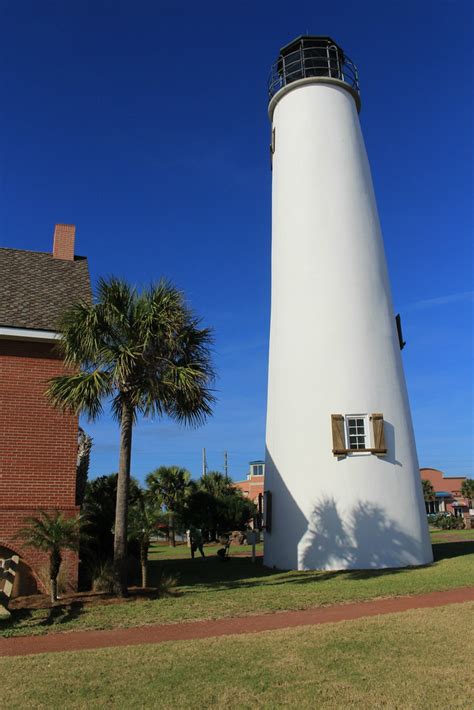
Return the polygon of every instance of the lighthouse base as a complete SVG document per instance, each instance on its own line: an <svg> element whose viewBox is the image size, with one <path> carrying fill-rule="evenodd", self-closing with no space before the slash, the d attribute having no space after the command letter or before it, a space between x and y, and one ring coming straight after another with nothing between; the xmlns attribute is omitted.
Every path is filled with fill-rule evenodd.
<svg viewBox="0 0 474 710"><path fill-rule="evenodd" d="M321 497L306 515L297 504L289 510L287 498L284 512L279 510L277 495L274 499L274 524L271 531L265 535L264 565L283 570L322 570L327 571L401 568L427 565L433 561L431 544L425 518L419 515L418 520L406 520L383 507L378 501L360 500L351 505L336 502L334 497ZM277 521L285 522L279 526Z"/></svg>

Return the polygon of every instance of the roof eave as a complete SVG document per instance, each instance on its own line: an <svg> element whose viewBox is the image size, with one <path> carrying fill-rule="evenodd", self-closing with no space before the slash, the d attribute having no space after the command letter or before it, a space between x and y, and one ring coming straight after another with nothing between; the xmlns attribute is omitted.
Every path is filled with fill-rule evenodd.
<svg viewBox="0 0 474 710"><path fill-rule="evenodd" d="M15 340L41 342L55 342L61 337L59 333L55 331L15 327L9 326L0 326L0 340Z"/></svg>

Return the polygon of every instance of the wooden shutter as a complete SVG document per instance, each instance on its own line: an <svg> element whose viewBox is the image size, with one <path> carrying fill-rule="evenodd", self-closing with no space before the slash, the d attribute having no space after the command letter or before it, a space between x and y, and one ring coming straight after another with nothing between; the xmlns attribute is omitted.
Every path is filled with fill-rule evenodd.
<svg viewBox="0 0 474 710"><path fill-rule="evenodd" d="M334 456L345 456L347 453L347 449L345 440L344 419L343 415L339 414L331 414L332 427L333 449L332 449Z"/></svg>
<svg viewBox="0 0 474 710"><path fill-rule="evenodd" d="M400 314L396 314L396 325L399 342L400 349L401 351L405 347L406 343L403 339L401 320Z"/></svg>
<svg viewBox="0 0 474 710"><path fill-rule="evenodd" d="M374 445L372 449L373 453L380 455L384 455L387 453L387 449L385 441L384 428L384 423L383 414L379 413L373 413L371 418L372 420L374 443Z"/></svg>
<svg viewBox="0 0 474 710"><path fill-rule="evenodd" d="M262 530L264 523L263 515L264 503L264 497L263 493L258 493L258 511L255 517L256 521L257 519L257 523L255 526L258 530Z"/></svg>

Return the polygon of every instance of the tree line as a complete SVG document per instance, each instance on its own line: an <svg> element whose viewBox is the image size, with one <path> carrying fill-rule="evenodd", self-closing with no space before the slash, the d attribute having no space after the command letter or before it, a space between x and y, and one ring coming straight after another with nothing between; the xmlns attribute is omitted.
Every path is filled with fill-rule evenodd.
<svg viewBox="0 0 474 710"><path fill-rule="evenodd" d="M146 486L142 487L131 477L129 492L129 515L128 538L129 542L128 575L135 559L140 561L142 586L147 586L148 555L151 540L158 535L166 536L171 546L176 545L176 534L183 534L191 527L200 528L205 541L213 541L234 530L245 530L249 523L257 513L256 506L235 487L230 478L219 472L210 472L193 481L188 470L175 466L161 466L146 477ZM87 482L83 511L86 519L84 547L81 557L84 562L86 576L93 577L95 570L113 559L113 548L114 501L118 477L116 473Z"/></svg>

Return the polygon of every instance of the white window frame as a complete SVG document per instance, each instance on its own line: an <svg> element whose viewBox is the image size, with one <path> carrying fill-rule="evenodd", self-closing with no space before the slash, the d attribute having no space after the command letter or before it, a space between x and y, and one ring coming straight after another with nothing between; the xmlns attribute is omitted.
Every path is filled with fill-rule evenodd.
<svg viewBox="0 0 474 710"><path fill-rule="evenodd" d="M363 454L370 453L372 443L371 440L371 433L370 418L368 414L362 414L348 414L344 415L344 419L346 442L346 447L349 454ZM365 449L352 449L350 446L349 423L349 419L362 419L364 423Z"/></svg>

